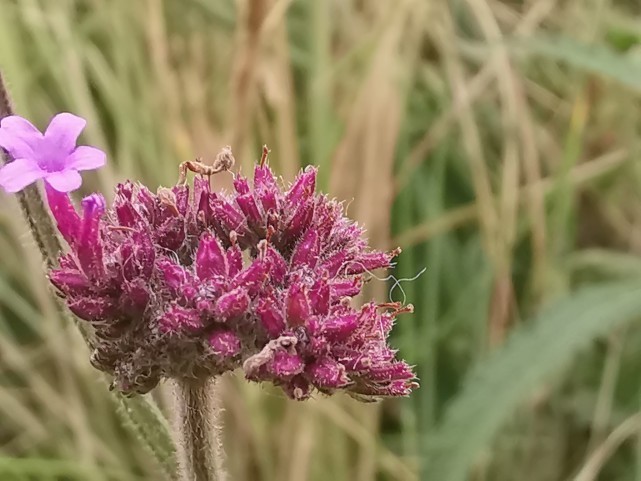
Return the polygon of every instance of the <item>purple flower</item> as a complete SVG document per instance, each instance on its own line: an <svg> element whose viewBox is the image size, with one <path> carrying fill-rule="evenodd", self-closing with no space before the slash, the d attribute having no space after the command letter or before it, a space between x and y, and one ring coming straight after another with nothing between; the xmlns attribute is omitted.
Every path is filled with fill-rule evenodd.
<svg viewBox="0 0 641 481"><path fill-rule="evenodd" d="M114 376L114 386L125 392L147 393L163 378L216 376L241 367L250 381L274 383L293 399L304 400L317 391L328 395L341 390L361 400L407 395L417 386L411 366L397 358L387 342L396 315L413 310L409 305L368 303L359 308L351 306L371 270L390 267L391 259L401 251L371 251L362 235L362 229L344 216L342 205L315 191L316 170L310 167L299 175L289 189L283 191L269 167L260 164L255 168L253 184L239 175L234 178L235 193L212 193L207 178L195 178L193 191L184 185L158 189L156 195L140 184L128 182L117 186L113 206L107 209L101 196L90 196L82 202L82 214L77 214L67 195L47 187L48 200L59 229L71 249L48 275L72 311L94 327L96 336L93 366Z"/></svg>
<svg viewBox="0 0 641 481"><path fill-rule="evenodd" d="M86 146L76 146L77 139L87 122L83 119L70 113L61 113L53 117L44 135L27 120L18 116L5 117L0 122L0 146L14 159L0 169L0 185L8 192L18 192L39 179L44 179L47 184L59 192L70 192L82 185L79 171L99 168L105 164L105 153L97 148Z"/></svg>

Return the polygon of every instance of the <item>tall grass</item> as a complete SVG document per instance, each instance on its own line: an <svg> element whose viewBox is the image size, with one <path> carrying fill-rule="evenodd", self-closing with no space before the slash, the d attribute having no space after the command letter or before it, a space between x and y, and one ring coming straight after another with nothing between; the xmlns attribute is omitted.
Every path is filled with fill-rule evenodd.
<svg viewBox="0 0 641 481"><path fill-rule="evenodd" d="M641 171L639 164L641 117L641 11L634 0L516 1L480 0L313 1L309 0L0 0L0 61L19 113L43 125L54 112L70 110L90 120L84 140L108 150L110 166L85 178L84 190L109 193L116 180L138 178L153 186L175 182L178 162L200 155L208 157L229 143L245 173L267 142L273 166L288 181L303 164L320 165L322 187L349 205L348 213L366 226L375 247L400 245L404 250L393 273L402 282L371 280L369 295L412 301L416 314L400 318L393 339L403 356L416 365L423 386L409 399L364 406L341 396L294 404L273 389L248 384L234 375L223 379L228 462L234 480L377 480L482 481L641 480L641 328ZM1 196L0 201L0 480L136 480L160 478L146 452L119 424L115 406L88 360L88 353L77 333L60 319L14 198ZM167 409L166 392L153 393Z"/></svg>

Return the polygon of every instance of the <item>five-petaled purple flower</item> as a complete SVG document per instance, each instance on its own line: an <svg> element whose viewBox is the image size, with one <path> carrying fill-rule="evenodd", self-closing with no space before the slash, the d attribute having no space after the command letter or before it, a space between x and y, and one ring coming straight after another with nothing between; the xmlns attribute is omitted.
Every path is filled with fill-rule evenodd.
<svg viewBox="0 0 641 481"><path fill-rule="evenodd" d="M71 192L81 185L82 180L78 171L95 169L105 165L105 153L97 148L88 146L76 146L77 139L87 123L84 119L69 113L60 113L53 118L43 134L27 120L16 115L3 118L0 122L0 146L14 159L0 169L0 185L8 192L18 192L39 179L44 179L47 184L59 192Z"/></svg>

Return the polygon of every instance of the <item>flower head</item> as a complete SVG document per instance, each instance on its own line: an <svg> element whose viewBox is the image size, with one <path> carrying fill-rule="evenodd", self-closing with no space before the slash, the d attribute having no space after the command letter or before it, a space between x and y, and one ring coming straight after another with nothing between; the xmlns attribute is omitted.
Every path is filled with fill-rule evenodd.
<svg viewBox="0 0 641 481"><path fill-rule="evenodd" d="M79 171L99 168L105 164L105 153L96 148L88 146L76 146L77 139L87 122L83 119L70 113L60 113L54 117L43 134L27 120L16 115L3 118L0 122L0 147L7 151L13 160L0 169L0 185L8 192L18 192L37 180L44 179L47 184L59 192L67 192L77 189L81 183Z"/></svg>
<svg viewBox="0 0 641 481"><path fill-rule="evenodd" d="M255 167L253 183L241 176L234 177L234 193L213 193L206 178L196 178L192 192L185 184L159 190L154 194L141 184L127 182L117 186L113 206L107 210L101 196L91 196L82 202L82 213L78 215L66 195L48 187L49 205L71 250L49 276L73 312L94 327L96 336L93 366L114 376L114 386L125 392L146 393L163 378L214 376L242 367L248 380L272 382L295 400L307 399L315 390L327 394L342 390L360 399L407 395L416 385L412 370L405 361L397 360L386 342L396 316L412 309L396 304L353 306L369 271L388 267L395 254L369 250L360 228L344 216L342 205L315 191L316 170L311 167L300 173L289 189L283 190L269 167L262 164Z"/></svg>

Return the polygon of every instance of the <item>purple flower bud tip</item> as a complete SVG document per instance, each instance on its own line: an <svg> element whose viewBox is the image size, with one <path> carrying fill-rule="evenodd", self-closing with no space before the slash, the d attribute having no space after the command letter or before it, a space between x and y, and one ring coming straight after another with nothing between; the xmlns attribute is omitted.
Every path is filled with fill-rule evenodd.
<svg viewBox="0 0 641 481"><path fill-rule="evenodd" d="M293 376L302 372L305 365L300 357L296 354L291 354L285 351L277 351L268 367L268 369L272 374L278 378L287 378Z"/></svg>
<svg viewBox="0 0 641 481"><path fill-rule="evenodd" d="M205 234L200 242L196 258L196 266L199 279L207 279L217 275L220 276L226 276L228 272L227 260L226 255L219 241L213 235Z"/></svg>
<svg viewBox="0 0 641 481"><path fill-rule="evenodd" d="M87 123L84 119L69 113L62 113L54 116L44 134L42 133L27 120L16 115L3 118L0 122L0 146L10 155L13 160L0 169L0 185L8 192L18 192L39 179L44 179L47 184L59 192L68 192L77 189L82 182L79 171L96 169L105 165L106 157L104 152L94 147L86 146L76 146L77 139Z"/></svg>
<svg viewBox="0 0 641 481"><path fill-rule="evenodd" d="M308 366L308 372L315 385L320 388L331 389L335 389L347 386L350 382L349 378L346 374L344 366L330 358L326 357L318 360Z"/></svg>
<svg viewBox="0 0 641 481"><path fill-rule="evenodd" d="M47 193L52 213L71 250L48 276L73 312L93 325L97 336L93 365L115 377L114 385L129 392L147 393L161 379L198 375L215 376L242 367L248 380L277 384L292 400L308 399L315 390L327 395L341 390L363 401L386 396L406 396L417 386L412 369L386 343L396 316L412 311L412 305L367 303L359 309L352 306L370 270L387 267L398 252L370 251L361 229L343 215L342 205L316 192L316 168L306 168L286 191L268 166L262 163L255 169L253 183L236 175L233 193L212 193L206 179L195 179L193 190L186 185L158 189L156 195L140 184L129 182L117 186L114 205L109 209L99 194L84 198L79 216L68 196L47 185Z"/></svg>
<svg viewBox="0 0 641 481"><path fill-rule="evenodd" d="M83 210L91 215L95 212L101 214L106 210L106 204L103 196L99 194L92 194L82 199L81 203Z"/></svg>
<svg viewBox="0 0 641 481"><path fill-rule="evenodd" d="M89 281L86 276L76 270L66 269L60 269L49 273L49 278L52 284L66 295L89 295L91 286Z"/></svg>
<svg viewBox="0 0 641 481"><path fill-rule="evenodd" d="M304 325L306 321L309 317L311 312L310 304L306 287L297 283L293 283L290 288L287 295L287 322L289 326L294 327Z"/></svg>
<svg viewBox="0 0 641 481"><path fill-rule="evenodd" d="M245 313L249 305L249 299L246 289L239 287L220 296L217 300L215 310L220 319L224 321L238 317Z"/></svg>

